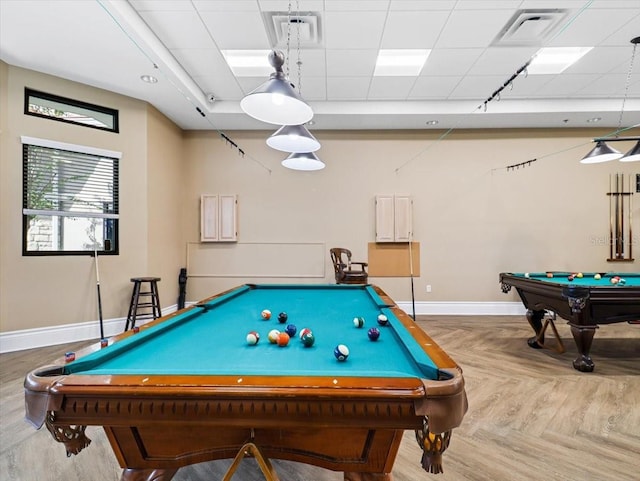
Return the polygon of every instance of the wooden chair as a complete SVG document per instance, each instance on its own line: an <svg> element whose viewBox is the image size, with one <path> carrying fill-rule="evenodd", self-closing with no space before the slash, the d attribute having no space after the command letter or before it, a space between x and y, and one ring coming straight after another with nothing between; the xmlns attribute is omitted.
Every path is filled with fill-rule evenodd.
<svg viewBox="0 0 640 481"><path fill-rule="evenodd" d="M351 261L352 254L350 250L345 248L331 248L330 253L334 268L336 283L339 284L366 284L368 280L368 274L366 270L368 263L364 262L357 262Z"/></svg>

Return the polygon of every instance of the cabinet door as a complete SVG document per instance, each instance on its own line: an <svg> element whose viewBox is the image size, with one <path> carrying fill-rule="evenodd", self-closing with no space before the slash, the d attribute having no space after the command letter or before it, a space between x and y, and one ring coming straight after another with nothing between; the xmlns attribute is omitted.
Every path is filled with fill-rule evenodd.
<svg viewBox="0 0 640 481"><path fill-rule="evenodd" d="M394 235L395 231L394 222L394 195L376 195L376 242L394 242Z"/></svg>
<svg viewBox="0 0 640 481"><path fill-rule="evenodd" d="M201 195L201 242L215 242L219 240L218 228L219 220L219 200L217 195Z"/></svg>
<svg viewBox="0 0 640 481"><path fill-rule="evenodd" d="M237 241L237 195L220 195L219 204L219 241Z"/></svg>
<svg viewBox="0 0 640 481"><path fill-rule="evenodd" d="M394 227L394 236L395 242L408 242L411 240L412 228L412 202L410 196L406 195L396 195L394 198L394 220L395 218Z"/></svg>

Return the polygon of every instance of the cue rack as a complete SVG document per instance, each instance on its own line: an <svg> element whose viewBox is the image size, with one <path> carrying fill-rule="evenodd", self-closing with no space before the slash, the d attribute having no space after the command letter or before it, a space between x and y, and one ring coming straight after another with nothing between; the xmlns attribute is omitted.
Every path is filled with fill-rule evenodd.
<svg viewBox="0 0 640 481"><path fill-rule="evenodd" d="M633 242L632 231L632 199L633 193L631 176L629 176L628 191L624 190L624 173L618 173L609 177L609 192L606 194L609 196L610 226L610 253L607 261L625 261L630 262L634 260L632 256L632 246ZM625 227L627 230L626 241L627 239L627 249L625 252ZM625 224L625 219L628 220L626 227Z"/></svg>

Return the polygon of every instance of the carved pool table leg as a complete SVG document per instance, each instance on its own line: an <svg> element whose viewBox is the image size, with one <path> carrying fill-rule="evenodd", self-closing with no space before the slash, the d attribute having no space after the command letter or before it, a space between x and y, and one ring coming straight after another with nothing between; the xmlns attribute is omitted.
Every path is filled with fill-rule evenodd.
<svg viewBox="0 0 640 481"><path fill-rule="evenodd" d="M144 469L124 468L120 481L170 481L176 473L178 469L156 469L150 468Z"/></svg>
<svg viewBox="0 0 640 481"><path fill-rule="evenodd" d="M543 327L542 320L544 318L545 310L535 311L528 308L526 315L527 320L534 331L535 335L527 340L528 345L533 348L538 349L542 349L544 344L544 334L542 331Z"/></svg>
<svg viewBox="0 0 640 481"><path fill-rule="evenodd" d="M344 472L344 481L393 481L392 473L374 473L352 472Z"/></svg>
<svg viewBox="0 0 640 481"><path fill-rule="evenodd" d="M575 341L578 351L580 355L573 361L573 367L582 372L592 372L594 369L594 364L590 356L590 351L595 332L596 327L578 327L571 325L571 331Z"/></svg>

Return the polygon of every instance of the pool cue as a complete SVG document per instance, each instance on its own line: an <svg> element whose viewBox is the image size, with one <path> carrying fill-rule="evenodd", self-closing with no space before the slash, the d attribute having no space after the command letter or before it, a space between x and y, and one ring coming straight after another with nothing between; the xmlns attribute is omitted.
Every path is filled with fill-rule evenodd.
<svg viewBox="0 0 640 481"><path fill-rule="evenodd" d="M412 316L414 321L416 320L415 307L414 281L413 265L412 246L412 234L410 231L409 238L409 252L410 274L411 286L412 308Z"/></svg>
<svg viewBox="0 0 640 481"><path fill-rule="evenodd" d="M97 295L98 307L100 330L100 340L104 339L103 317L102 310L101 295L99 273L98 254L96 245L94 247L95 265L96 279Z"/></svg>

